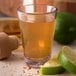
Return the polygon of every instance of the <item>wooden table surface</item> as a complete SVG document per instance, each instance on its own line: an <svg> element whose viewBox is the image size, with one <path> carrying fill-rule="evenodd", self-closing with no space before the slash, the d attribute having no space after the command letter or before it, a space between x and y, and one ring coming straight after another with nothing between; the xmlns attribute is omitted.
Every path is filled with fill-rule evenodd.
<svg viewBox="0 0 76 76"><path fill-rule="evenodd" d="M5 60L1 61L0 62L0 76L40 76L39 73L39 69L31 68L27 67L27 66L24 61L23 50L21 45L17 50L13 51L11 57ZM52 54L52 56L59 52L59 49L64 45L57 44L59 43L54 42ZM63 73L65 74L55 75L54 76L76 76L74 75L73 75L67 72ZM68 46L72 47L75 52L76 50L76 42L75 42L72 44ZM54 75L51 75L49 76L53 76Z"/></svg>

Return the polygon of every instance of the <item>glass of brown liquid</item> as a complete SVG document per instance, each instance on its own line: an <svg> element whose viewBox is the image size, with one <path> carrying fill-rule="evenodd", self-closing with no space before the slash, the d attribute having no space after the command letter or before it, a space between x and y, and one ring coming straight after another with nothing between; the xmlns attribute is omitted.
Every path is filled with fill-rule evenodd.
<svg viewBox="0 0 76 76"><path fill-rule="evenodd" d="M56 12L57 12L56 8L53 6L52 6L45 4L36 4L34 5L27 5L23 6L18 9L18 13L20 25L21 33L22 37L22 41L24 50L25 61L29 66L34 67L39 67L39 65L44 64L50 57L52 49L53 40L55 28L56 20L55 21L56 16Z"/></svg>

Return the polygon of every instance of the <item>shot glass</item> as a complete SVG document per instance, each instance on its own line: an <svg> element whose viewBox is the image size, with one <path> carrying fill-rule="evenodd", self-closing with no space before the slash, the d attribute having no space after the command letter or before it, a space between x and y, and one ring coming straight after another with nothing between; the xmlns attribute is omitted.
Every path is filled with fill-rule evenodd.
<svg viewBox="0 0 76 76"><path fill-rule="evenodd" d="M29 4L31 5L20 6L22 7L18 8L18 16L20 25L22 40L22 44L24 49L24 53L25 61L27 64L28 65L32 67L38 67L43 64L47 61L48 61L51 56L52 48L53 41L55 29L56 20L54 19L56 19L56 15L57 9L53 6L46 4Z"/></svg>

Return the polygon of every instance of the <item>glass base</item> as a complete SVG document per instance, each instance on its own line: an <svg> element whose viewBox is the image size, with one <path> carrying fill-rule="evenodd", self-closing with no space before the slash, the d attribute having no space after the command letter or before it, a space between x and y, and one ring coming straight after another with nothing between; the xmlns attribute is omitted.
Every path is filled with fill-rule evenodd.
<svg viewBox="0 0 76 76"><path fill-rule="evenodd" d="M37 61L33 61L28 58L25 57L25 62L27 65L28 66L32 68L40 68L41 64L42 65L50 59L50 55L42 60Z"/></svg>

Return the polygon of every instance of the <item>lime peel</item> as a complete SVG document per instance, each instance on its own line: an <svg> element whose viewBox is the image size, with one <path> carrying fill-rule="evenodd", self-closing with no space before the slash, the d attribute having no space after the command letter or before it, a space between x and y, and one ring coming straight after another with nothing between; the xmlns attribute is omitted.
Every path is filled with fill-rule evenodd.
<svg viewBox="0 0 76 76"><path fill-rule="evenodd" d="M65 70L58 62L57 57L56 59L54 58L52 59L51 59L43 65L41 66L40 70L40 74L43 75L51 75L63 73Z"/></svg>
<svg viewBox="0 0 76 76"><path fill-rule="evenodd" d="M72 73L76 74L76 55L74 51L71 51L73 50L69 47L68 46L64 46L64 48L63 46L59 54L58 59L60 64L68 71ZM74 61L74 59L75 59L75 60Z"/></svg>
<svg viewBox="0 0 76 76"><path fill-rule="evenodd" d="M68 12L60 12L57 14L56 21L56 27L55 31L54 40L61 44L67 45L65 44L71 44L76 38L76 15L72 13Z"/></svg>

